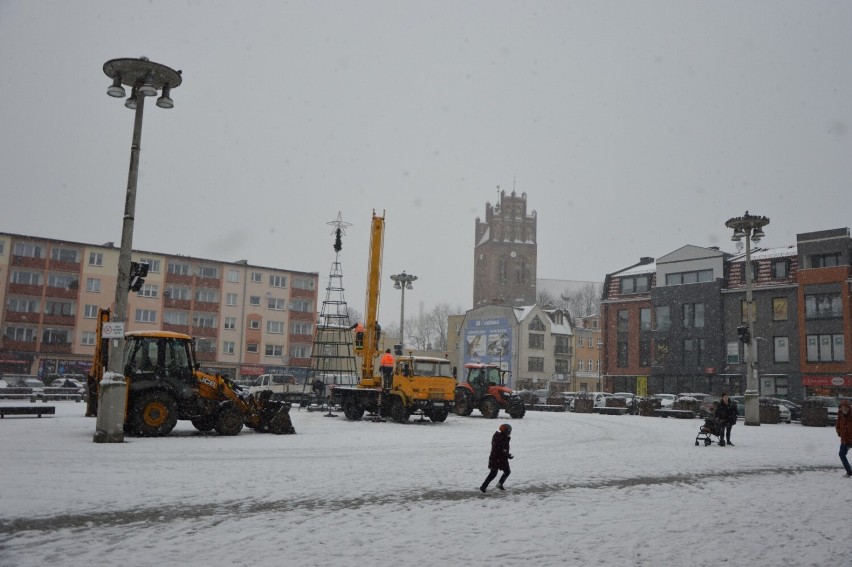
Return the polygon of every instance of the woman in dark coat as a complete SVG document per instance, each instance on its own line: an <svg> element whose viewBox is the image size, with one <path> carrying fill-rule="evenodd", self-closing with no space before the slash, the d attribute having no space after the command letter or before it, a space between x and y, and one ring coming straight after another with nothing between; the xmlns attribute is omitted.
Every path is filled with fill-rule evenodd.
<svg viewBox="0 0 852 567"><path fill-rule="evenodd" d="M497 487L501 490L505 490L503 485L511 472L508 461L514 457L510 453L510 443L512 427L508 424L502 424L492 437L491 450L489 457L488 466L490 472L481 486L480 489L484 494L490 482L497 476L498 471L504 471L498 482Z"/></svg>
<svg viewBox="0 0 852 567"><path fill-rule="evenodd" d="M725 446L727 438L727 444L733 446L730 439L731 430L737 419L737 412L736 403L729 399L727 393L723 393L721 399L716 408L715 416L719 423L724 428L720 434L719 446Z"/></svg>

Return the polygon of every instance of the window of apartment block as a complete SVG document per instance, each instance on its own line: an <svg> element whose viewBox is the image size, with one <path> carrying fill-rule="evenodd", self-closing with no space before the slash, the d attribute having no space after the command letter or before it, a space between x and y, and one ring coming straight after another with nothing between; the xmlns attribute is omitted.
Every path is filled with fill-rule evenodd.
<svg viewBox="0 0 852 567"><path fill-rule="evenodd" d="M533 372L544 372L544 357L528 357L528 371Z"/></svg>
<svg viewBox="0 0 852 567"><path fill-rule="evenodd" d="M77 263L78 261L78 251L74 249L55 247L51 249L51 259L53 260L66 262Z"/></svg>
<svg viewBox="0 0 852 567"><path fill-rule="evenodd" d="M260 296L250 296L249 303L250 305L255 306L260 306L261 302L261 300Z"/></svg>
<svg viewBox="0 0 852 567"><path fill-rule="evenodd" d="M640 311L640 331L649 331L652 329L651 312L651 308L641 308Z"/></svg>
<svg viewBox="0 0 852 567"><path fill-rule="evenodd" d="M582 359L578 359L577 364L578 370L582 372L583 371L585 371L585 361Z"/></svg>
<svg viewBox="0 0 852 567"><path fill-rule="evenodd" d="M829 334L821 335L807 335L806 339L807 345L807 362L820 362L824 361L828 362L835 361L833 362L845 361L845 350L844 335L840 334L831 335Z"/></svg>
<svg viewBox="0 0 852 567"><path fill-rule="evenodd" d="M224 354L231 355L235 354L235 341L223 341L222 351Z"/></svg>
<svg viewBox="0 0 852 567"><path fill-rule="evenodd" d="M101 280L97 278L87 278L86 287L86 292L101 292Z"/></svg>
<svg viewBox="0 0 852 567"><path fill-rule="evenodd" d="M269 275L269 284L271 287L284 288L286 287L286 283L287 279L286 276L276 275Z"/></svg>
<svg viewBox="0 0 852 567"><path fill-rule="evenodd" d="M224 329L227 330L234 330L236 325L236 318L234 317L225 317L224 322Z"/></svg>
<svg viewBox="0 0 852 567"><path fill-rule="evenodd" d="M653 352L653 365L658 366L663 366L668 362L670 350L668 340L659 338L654 341Z"/></svg>
<svg viewBox="0 0 852 567"><path fill-rule="evenodd" d="M239 270L233 269L229 269L228 272L227 281L233 283L238 283L239 281L239 277L240 273Z"/></svg>
<svg viewBox="0 0 852 567"><path fill-rule="evenodd" d="M779 363L783 363L790 362L789 349L789 342L788 337L784 336L785 337L774 337L774 362Z"/></svg>
<svg viewBox="0 0 852 567"><path fill-rule="evenodd" d="M544 335L539 333L531 333L527 336L529 337L528 344L529 348L534 349L544 349Z"/></svg>
<svg viewBox="0 0 852 567"><path fill-rule="evenodd" d="M29 327L7 326L4 335L8 340L19 342L34 342L36 339L35 329Z"/></svg>
<svg viewBox="0 0 852 567"><path fill-rule="evenodd" d="M74 304L70 302L51 300L47 300L45 306L44 314L50 315L71 316L75 310Z"/></svg>
<svg viewBox="0 0 852 567"><path fill-rule="evenodd" d="M200 265L197 270L197 274L199 277L213 279L218 279L219 275L219 271L218 267L206 265Z"/></svg>
<svg viewBox="0 0 852 567"><path fill-rule="evenodd" d="M641 276L623 277L620 279L621 287L621 294L628 294L646 292L650 289L650 276L646 275L639 275Z"/></svg>
<svg viewBox="0 0 852 567"><path fill-rule="evenodd" d="M7 308L9 312L22 313L38 313L40 310L40 301L35 299L11 297L7 303Z"/></svg>
<svg viewBox="0 0 852 567"><path fill-rule="evenodd" d="M189 323L189 312L177 310L165 310L163 316L163 322L170 325L187 326Z"/></svg>
<svg viewBox="0 0 852 567"><path fill-rule="evenodd" d="M251 282L254 283L260 283L262 280L262 273L258 272L251 272Z"/></svg>
<svg viewBox="0 0 852 567"><path fill-rule="evenodd" d="M202 353L215 353L215 343L212 339L202 338L197 338L196 341L196 348L197 352Z"/></svg>
<svg viewBox="0 0 852 567"><path fill-rule="evenodd" d="M309 358L311 355L311 347L302 345L295 345L290 347L290 356L294 358Z"/></svg>
<svg viewBox="0 0 852 567"><path fill-rule="evenodd" d="M291 322L291 333L298 335L312 335L312 324L304 322Z"/></svg>
<svg viewBox="0 0 852 567"><path fill-rule="evenodd" d="M713 281L713 269L709 270L704 270L666 274L666 286L708 282Z"/></svg>
<svg viewBox="0 0 852 567"><path fill-rule="evenodd" d="M555 342L554 351L555 354L560 355L570 354L571 349L570 348L570 337L566 336L559 335L555 335L554 338Z"/></svg>
<svg viewBox="0 0 852 567"><path fill-rule="evenodd" d="M227 293L226 296L226 305L232 306L236 306L238 297L236 293Z"/></svg>
<svg viewBox="0 0 852 567"><path fill-rule="evenodd" d="M293 299L291 306L291 310L298 312L310 312L312 309L312 301L303 299Z"/></svg>
<svg viewBox="0 0 852 567"><path fill-rule="evenodd" d="M280 334L285 332L285 323L282 321L267 321L267 326L266 331L270 333L276 333Z"/></svg>
<svg viewBox="0 0 852 567"><path fill-rule="evenodd" d="M86 304L84 307L84 318L93 319L97 317L98 311L98 306L91 304Z"/></svg>
<svg viewBox="0 0 852 567"><path fill-rule="evenodd" d="M702 338L683 339L683 366L686 368L690 368L694 369L703 367L704 363L704 354L705 340Z"/></svg>
<svg viewBox="0 0 852 567"><path fill-rule="evenodd" d="M143 284L143 287L136 293L140 297L147 297L154 298L158 297L158 285L154 284Z"/></svg>
<svg viewBox="0 0 852 567"><path fill-rule="evenodd" d="M168 298L175 300L189 301L191 298L191 289L186 286L179 286L169 285L166 289L165 293Z"/></svg>
<svg viewBox="0 0 852 567"><path fill-rule="evenodd" d="M71 340L71 331L64 329L59 329L45 328L42 333L42 342L49 344L70 344Z"/></svg>
<svg viewBox="0 0 852 567"><path fill-rule="evenodd" d="M81 334L81 344L85 346L91 346L95 344L96 338L96 333L89 331L83 331Z"/></svg>
<svg viewBox="0 0 852 567"><path fill-rule="evenodd" d="M197 288L195 291L195 301L199 302L216 303L219 299L218 290L211 288Z"/></svg>
<svg viewBox="0 0 852 567"><path fill-rule="evenodd" d="M294 278L292 283L292 287L296 289L313 290L315 286L315 283L313 279L301 278Z"/></svg>
<svg viewBox="0 0 852 567"><path fill-rule="evenodd" d="M625 340L619 340L616 345L617 353L617 367L621 368L625 368L628 366L629 356L628 342Z"/></svg>
<svg viewBox="0 0 852 567"><path fill-rule="evenodd" d="M152 323L156 323L156 311L147 309L136 309L135 314L135 322Z"/></svg>
<svg viewBox="0 0 852 567"><path fill-rule="evenodd" d="M147 263L149 266L149 270L148 268L149 273L160 273L161 266L161 262L159 259L145 258L144 257L139 260L140 263Z"/></svg>
<svg viewBox="0 0 852 567"><path fill-rule="evenodd" d="M98 267L103 266L103 253L97 252L90 252L88 264L91 266L95 266Z"/></svg>
<svg viewBox="0 0 852 567"><path fill-rule="evenodd" d="M568 365L568 360L562 359L555 359L555 373L559 374L564 376L569 374L570 370L569 363Z"/></svg>
<svg viewBox="0 0 852 567"><path fill-rule="evenodd" d="M256 343L247 343L246 346L246 352L251 353L258 353L258 344Z"/></svg>
<svg viewBox="0 0 852 567"><path fill-rule="evenodd" d="M260 321L258 320L250 320L249 323L249 329L259 329L260 327Z"/></svg>
<svg viewBox="0 0 852 567"><path fill-rule="evenodd" d="M267 301L267 305L268 309L275 310L286 310L286 299L280 298L276 298L270 297ZM295 307L295 301L294 304Z"/></svg>
<svg viewBox="0 0 852 567"><path fill-rule="evenodd" d="M283 356L283 345L265 344L265 356L274 356L279 357Z"/></svg>
<svg viewBox="0 0 852 567"><path fill-rule="evenodd" d="M217 324L216 316L212 314L202 313L197 314L193 315L193 326L201 328L215 328Z"/></svg>
<svg viewBox="0 0 852 567"><path fill-rule="evenodd" d="M12 272L12 283L24 285L42 285L43 275L41 272L33 272L16 270Z"/></svg>
<svg viewBox="0 0 852 567"><path fill-rule="evenodd" d="M805 311L806 319L816 319L837 318L842 317L842 301L840 293L820 293L816 294L809 294L805 295Z"/></svg>
<svg viewBox="0 0 852 567"><path fill-rule="evenodd" d="M772 267L771 265L773 279L785 279L788 277L790 265L789 264L789 260L777 260L772 262Z"/></svg>
<svg viewBox="0 0 852 567"><path fill-rule="evenodd" d="M696 303L694 304L682 304L683 318L683 328L704 328L704 303Z"/></svg>
<svg viewBox="0 0 852 567"><path fill-rule="evenodd" d="M788 318L788 303L787 298L773 298L772 303L773 321L786 321Z"/></svg>
<svg viewBox="0 0 852 567"><path fill-rule="evenodd" d="M47 283L48 287L64 289L71 289L73 284L77 283L76 275L61 273L54 273L52 272L48 274L48 279Z"/></svg>
<svg viewBox="0 0 852 567"><path fill-rule="evenodd" d="M191 275L191 266L187 263L173 261L169 261L167 266L167 270L169 274L184 276Z"/></svg>
<svg viewBox="0 0 852 567"><path fill-rule="evenodd" d="M811 261L811 268L835 267L840 265L841 261L841 253L831 253L829 254L823 254L813 255L810 257Z"/></svg>
<svg viewBox="0 0 852 567"><path fill-rule="evenodd" d="M639 365L643 367L651 367L651 343L650 338L644 338L639 341L639 359L640 357Z"/></svg>
<svg viewBox="0 0 852 567"><path fill-rule="evenodd" d="M617 330L618 334L627 334L629 330L629 310L618 310L617 315L618 320L617 323Z"/></svg>
<svg viewBox="0 0 852 567"><path fill-rule="evenodd" d="M42 258L42 247L36 244L19 242L15 244L12 255L35 258Z"/></svg>
<svg viewBox="0 0 852 567"><path fill-rule="evenodd" d="M538 316L535 316L531 322L529 323L528 328L531 331L545 331L546 329L544 324Z"/></svg>

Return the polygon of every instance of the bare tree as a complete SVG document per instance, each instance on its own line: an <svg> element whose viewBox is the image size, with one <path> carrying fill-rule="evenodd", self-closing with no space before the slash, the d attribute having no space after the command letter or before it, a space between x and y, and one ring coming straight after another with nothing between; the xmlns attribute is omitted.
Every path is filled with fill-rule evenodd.
<svg viewBox="0 0 852 567"><path fill-rule="evenodd" d="M577 318L595 314L600 312L600 298L602 286L589 282L582 287L573 291L566 289L561 295L561 299L565 303L565 307L573 318Z"/></svg>

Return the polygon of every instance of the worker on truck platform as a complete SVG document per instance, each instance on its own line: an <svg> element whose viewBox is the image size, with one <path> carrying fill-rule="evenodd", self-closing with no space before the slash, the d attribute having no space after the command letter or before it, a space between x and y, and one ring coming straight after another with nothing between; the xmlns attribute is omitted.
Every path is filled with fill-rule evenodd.
<svg viewBox="0 0 852 567"><path fill-rule="evenodd" d="M390 349L388 348L382 356L380 360L380 369L383 379L383 387L388 390L392 388L393 370L395 361Z"/></svg>
<svg viewBox="0 0 852 567"><path fill-rule="evenodd" d="M356 349L363 349L364 332L365 332L364 326L359 322L357 322L350 328L354 330L355 336L355 345Z"/></svg>

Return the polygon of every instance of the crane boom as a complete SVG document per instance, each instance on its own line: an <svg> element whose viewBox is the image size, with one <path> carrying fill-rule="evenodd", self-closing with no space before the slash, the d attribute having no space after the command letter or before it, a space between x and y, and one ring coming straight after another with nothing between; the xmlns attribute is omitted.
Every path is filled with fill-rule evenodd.
<svg viewBox="0 0 852 567"><path fill-rule="evenodd" d="M379 334L378 316L383 247L384 224L385 220L384 216L378 216L374 210L372 215L370 248L369 255L365 310L366 323L364 332L363 363L361 382L364 385L378 385L379 381L373 375L375 359L377 354Z"/></svg>

